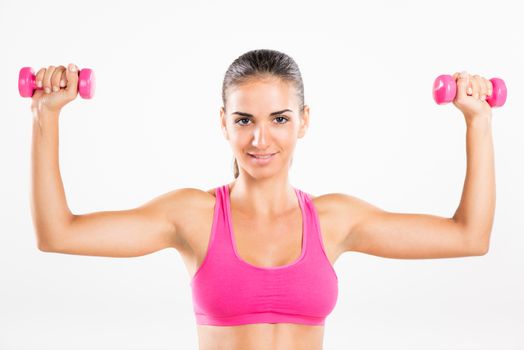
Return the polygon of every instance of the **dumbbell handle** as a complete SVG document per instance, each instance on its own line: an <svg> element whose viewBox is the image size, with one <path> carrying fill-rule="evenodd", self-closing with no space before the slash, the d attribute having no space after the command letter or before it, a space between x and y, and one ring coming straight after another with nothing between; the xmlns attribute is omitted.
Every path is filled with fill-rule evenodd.
<svg viewBox="0 0 524 350"><path fill-rule="evenodd" d="M31 67L24 67L20 69L19 75L18 86L20 95L23 97L32 97L35 90L41 90L44 88L36 86L36 77L34 71ZM81 97L85 99L90 99L94 96L95 86L96 84L94 71L91 69L85 68L79 71L78 87L78 91Z"/></svg>
<svg viewBox="0 0 524 350"><path fill-rule="evenodd" d="M448 103L454 100L457 92L457 87L455 79L450 75L441 75L435 79L433 86L433 97L436 103L440 105ZM503 80L499 78L492 78L490 80L493 86L492 94L486 97L486 102L492 107L499 107L505 104L507 96L507 91L506 86Z"/></svg>

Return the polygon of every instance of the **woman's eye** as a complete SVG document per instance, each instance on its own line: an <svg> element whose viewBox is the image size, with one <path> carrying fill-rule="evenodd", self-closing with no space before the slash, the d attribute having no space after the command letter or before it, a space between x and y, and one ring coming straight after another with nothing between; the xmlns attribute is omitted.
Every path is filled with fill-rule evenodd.
<svg viewBox="0 0 524 350"><path fill-rule="evenodd" d="M250 120L247 118L241 118L243 119L239 119L235 122L238 123L241 121L246 120ZM245 124L239 123L242 125L247 125Z"/></svg>
<svg viewBox="0 0 524 350"><path fill-rule="evenodd" d="M284 121L286 122L279 122L276 124L285 124L289 119L287 117L283 116L278 116L274 118L275 120L280 119L286 120ZM246 123L242 123L242 121L249 121L249 118L241 118L236 121L236 123L241 125L243 126L247 125Z"/></svg>
<svg viewBox="0 0 524 350"><path fill-rule="evenodd" d="M288 119L289 118L282 116L278 116L274 119L280 119L280 118L285 120L287 123ZM278 124L284 124L284 122L280 123Z"/></svg>

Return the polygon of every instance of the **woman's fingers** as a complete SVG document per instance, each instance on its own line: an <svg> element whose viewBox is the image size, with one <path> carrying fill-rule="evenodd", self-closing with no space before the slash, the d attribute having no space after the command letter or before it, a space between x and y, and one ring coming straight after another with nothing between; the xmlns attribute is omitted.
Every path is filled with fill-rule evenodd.
<svg viewBox="0 0 524 350"><path fill-rule="evenodd" d="M469 94L468 95L468 90L471 84L469 74L464 71L460 73L456 73L457 75L457 98L461 100L466 98Z"/></svg>
<svg viewBox="0 0 524 350"><path fill-rule="evenodd" d="M466 72L462 72L468 77L468 84L466 88L466 95L470 95L470 97L473 93L473 87L472 80L473 80L470 74Z"/></svg>
<svg viewBox="0 0 524 350"><path fill-rule="evenodd" d="M482 78L483 82L484 82L485 92L485 97L484 101L487 97L491 96L492 84L488 79L484 78Z"/></svg>
<svg viewBox="0 0 524 350"><path fill-rule="evenodd" d="M51 65L46 70L44 74L43 81L42 80L44 91L45 93L49 93L52 91L51 80L52 75L56 67Z"/></svg>
<svg viewBox="0 0 524 350"><path fill-rule="evenodd" d="M66 71L66 67L62 65L56 67L51 65L47 68L41 68L35 75L35 82L37 87L43 89L45 93L55 92L60 90L60 88L66 87L67 83Z"/></svg>
<svg viewBox="0 0 524 350"><path fill-rule="evenodd" d="M473 97L476 99L480 98L479 97L479 91L480 87L479 86L479 82L477 78L475 78L479 76L470 76L470 82L472 90L471 95Z"/></svg>
<svg viewBox="0 0 524 350"><path fill-rule="evenodd" d="M480 76L478 76L479 86L480 90L479 95L481 100L485 102L486 96L488 93L487 80L484 78Z"/></svg>
<svg viewBox="0 0 524 350"><path fill-rule="evenodd" d="M66 72L66 70L65 67L63 71L62 71L60 83L60 87L66 87L67 83Z"/></svg>
<svg viewBox="0 0 524 350"><path fill-rule="evenodd" d="M61 65L57 67L56 68L52 74L51 81L52 91L55 92L60 90L60 82L62 74L62 73L65 69L65 67Z"/></svg>
<svg viewBox="0 0 524 350"><path fill-rule="evenodd" d="M75 98L78 92L78 84L79 76L78 72L79 70L78 68L75 64L72 63L68 64L68 69L66 70L67 84L66 90L68 93L71 99Z"/></svg>
<svg viewBox="0 0 524 350"><path fill-rule="evenodd" d="M489 80L478 75L471 75L466 72L462 72L466 78L465 82L467 83L466 90L466 95L471 96L482 101L485 101L487 97L491 96L493 92L493 84ZM458 80L461 76L461 72L457 72L452 75L454 79L458 82Z"/></svg>
<svg viewBox="0 0 524 350"><path fill-rule="evenodd" d="M36 74L35 76L35 80L37 87L41 88L42 87L42 83L46 69L45 68L41 68Z"/></svg>
<svg viewBox="0 0 524 350"><path fill-rule="evenodd" d="M482 100L482 99L486 92L485 86L484 86L485 84L483 80L483 78L478 75L475 75L474 78L477 84L477 92L476 99L478 99Z"/></svg>

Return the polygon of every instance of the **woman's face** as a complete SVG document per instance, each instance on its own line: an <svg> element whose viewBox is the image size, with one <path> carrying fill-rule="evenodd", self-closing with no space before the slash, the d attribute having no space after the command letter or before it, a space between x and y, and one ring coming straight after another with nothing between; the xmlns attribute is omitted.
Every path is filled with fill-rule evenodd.
<svg viewBox="0 0 524 350"><path fill-rule="evenodd" d="M256 178L269 177L276 173L288 170L297 139L303 137L309 123L309 107L305 106L302 114L299 110L299 102L293 84L273 77L262 79L253 79L234 87L227 91L226 110L221 106L221 124L224 135L230 143L239 167L248 172L251 176ZM256 159L252 155L263 155L274 154L268 159Z"/></svg>

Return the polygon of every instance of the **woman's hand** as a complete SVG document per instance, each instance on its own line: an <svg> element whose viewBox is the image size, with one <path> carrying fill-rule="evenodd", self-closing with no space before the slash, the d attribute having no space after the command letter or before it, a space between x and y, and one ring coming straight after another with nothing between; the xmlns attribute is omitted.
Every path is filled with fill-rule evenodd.
<svg viewBox="0 0 524 350"><path fill-rule="evenodd" d="M76 98L78 90L78 67L70 63L67 70L64 66L50 66L47 68L42 68L36 73L35 81L38 87L42 87L42 90L36 89L32 97L32 102L31 109L35 116L43 112L59 112L64 105Z"/></svg>
<svg viewBox="0 0 524 350"><path fill-rule="evenodd" d="M457 108L463 112L467 123L480 116L491 118L491 106L486 101L486 97L491 95L493 91L492 82L478 75L472 76L466 72L458 73L457 71L453 76L457 83L457 93L453 103Z"/></svg>

